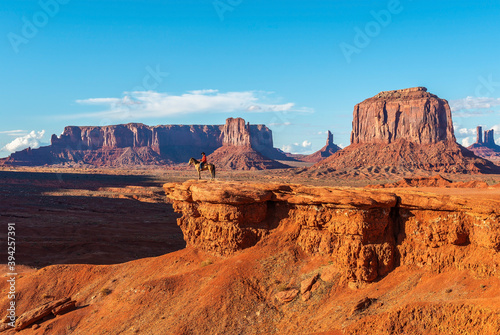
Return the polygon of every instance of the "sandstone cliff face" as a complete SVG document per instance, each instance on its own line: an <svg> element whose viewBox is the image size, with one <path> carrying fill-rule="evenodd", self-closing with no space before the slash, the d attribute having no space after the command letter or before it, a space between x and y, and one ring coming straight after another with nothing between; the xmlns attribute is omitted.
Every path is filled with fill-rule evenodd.
<svg viewBox="0 0 500 335"><path fill-rule="evenodd" d="M245 120L240 118L233 119L233 118L227 119L222 131L223 145L246 146L250 146L250 125L245 123Z"/></svg>
<svg viewBox="0 0 500 335"><path fill-rule="evenodd" d="M371 282L402 265L425 267L437 271L445 267L474 270L484 274L495 275L500 262L497 256L500 249L500 199L486 199L481 202L459 197L441 196L408 191L370 191L358 189L339 189L327 187L310 187L295 185L237 183L225 182L210 183L188 181L182 184L172 183L164 185L164 189L175 210L183 214L178 223L182 230L187 244L218 255L230 255L240 250L253 246L275 232L284 233L308 255L329 255L344 280L348 281Z"/></svg>
<svg viewBox="0 0 500 335"><path fill-rule="evenodd" d="M455 141L450 108L447 101L439 98L435 95L428 93L426 88L422 87L413 88L383 92L356 105L354 109L353 120L353 127L351 137L351 143L390 143L402 139L419 144L430 144L446 140Z"/></svg>
<svg viewBox="0 0 500 335"><path fill-rule="evenodd" d="M90 126L82 127L70 126L66 128L59 138L52 136L52 146L81 150L89 149L94 150L98 149L125 148L149 147L158 152L168 154L169 148L190 146L195 147L208 147L207 151L222 145L221 132L220 126L193 125L188 126L180 125L168 125L151 127L143 124L132 123L124 125L117 125L97 127Z"/></svg>

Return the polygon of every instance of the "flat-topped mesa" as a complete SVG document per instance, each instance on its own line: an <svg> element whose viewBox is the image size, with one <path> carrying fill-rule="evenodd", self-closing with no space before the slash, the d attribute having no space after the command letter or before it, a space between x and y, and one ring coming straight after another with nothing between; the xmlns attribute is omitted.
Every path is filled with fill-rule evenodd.
<svg viewBox="0 0 500 335"><path fill-rule="evenodd" d="M397 96L404 95L414 94L414 92L427 92L427 88L425 87L414 87L412 88L401 89L395 90L383 91L379 93L376 97L379 98L388 98Z"/></svg>
<svg viewBox="0 0 500 335"><path fill-rule="evenodd" d="M447 101L429 93L425 87L412 88L381 92L373 97L365 100L354 107L353 120L353 127L351 135L351 144L358 143L392 143L400 139L419 144L431 144L443 141L456 141L454 134L450 107Z"/></svg>
<svg viewBox="0 0 500 335"><path fill-rule="evenodd" d="M207 150L214 150L222 145L220 137L221 131L219 125L169 125L149 126L139 123L130 123L128 124L101 126L67 126L59 138L53 134L51 141L52 147L60 147L81 150L94 150L104 148L132 148L149 147L158 152L168 152L170 147L180 146L207 147Z"/></svg>

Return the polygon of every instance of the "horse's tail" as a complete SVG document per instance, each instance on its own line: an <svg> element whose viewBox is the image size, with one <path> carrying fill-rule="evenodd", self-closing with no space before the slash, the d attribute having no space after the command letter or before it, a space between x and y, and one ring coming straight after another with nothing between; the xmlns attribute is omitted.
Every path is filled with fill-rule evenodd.
<svg viewBox="0 0 500 335"><path fill-rule="evenodd" d="M216 168L214 164L213 167L211 174L212 174L212 179L215 179L216 175Z"/></svg>

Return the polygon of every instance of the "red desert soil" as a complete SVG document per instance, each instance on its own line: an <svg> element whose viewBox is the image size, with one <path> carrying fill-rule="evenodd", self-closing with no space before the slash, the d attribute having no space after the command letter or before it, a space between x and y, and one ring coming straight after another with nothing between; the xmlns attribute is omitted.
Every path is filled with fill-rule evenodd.
<svg viewBox="0 0 500 335"><path fill-rule="evenodd" d="M6 330L2 334L435 334L497 334L500 330L500 278L499 274L500 228L500 188L390 188L371 190L346 187L325 188L290 184L275 173L222 174L226 181L175 183L165 189L173 194L175 208L197 212L175 214L161 187L165 182L182 182L195 173L161 171L102 172L51 173L25 169L16 172L0 170L1 214L3 226L8 222L16 222L18 273L16 284L18 316L51 301L68 298L76 301L76 309L57 316L49 314L20 331ZM196 219L183 227L192 239L187 246L175 221L182 214ZM244 231L257 232L259 237L252 246L242 244L237 235ZM0 308L6 311L8 300L5 293L0 299ZM499 184L500 177L489 175L488 184ZM220 253L226 245L234 245L236 249ZM255 208L263 208L269 213L262 217ZM4 279L0 284L3 293L8 290ZM191 232L190 223L202 225ZM266 183L249 183L244 180L260 180ZM388 231L377 228L382 221ZM380 216L374 221L366 213Z"/></svg>

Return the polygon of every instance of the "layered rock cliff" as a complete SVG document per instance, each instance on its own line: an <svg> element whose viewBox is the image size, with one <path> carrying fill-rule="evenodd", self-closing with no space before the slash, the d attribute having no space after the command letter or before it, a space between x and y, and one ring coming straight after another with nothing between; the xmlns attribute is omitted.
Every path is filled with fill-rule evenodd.
<svg viewBox="0 0 500 335"><path fill-rule="evenodd" d="M446 140L455 141L450 107L447 101L429 93L425 87L413 88L382 92L354 106L353 121L353 127L351 135L351 143L391 143L400 139L419 144L431 144Z"/></svg>
<svg viewBox="0 0 500 335"><path fill-rule="evenodd" d="M456 196L443 196L403 190L394 191L301 186L297 185L264 184L221 182L199 182L189 181L182 184L174 183L165 184L164 188L167 198L173 202L174 209L183 215L178 221L188 245L219 255L229 255L264 241L273 233L285 234L284 239L293 242L309 255L328 255L344 281L371 282L403 265L423 267L436 271L445 268L469 269L488 276L498 276L500 244L500 200L496 194L479 200Z"/></svg>

